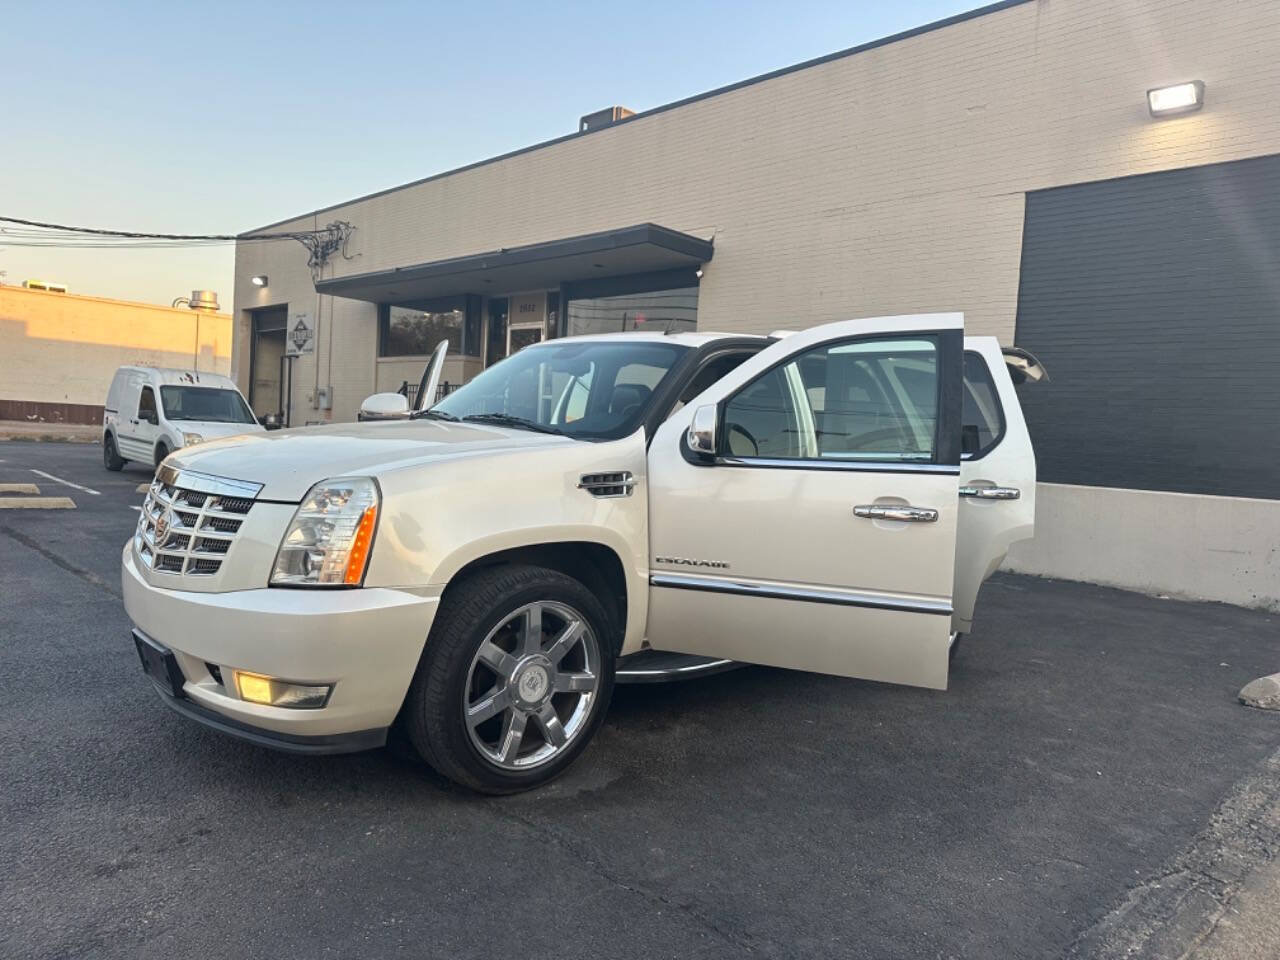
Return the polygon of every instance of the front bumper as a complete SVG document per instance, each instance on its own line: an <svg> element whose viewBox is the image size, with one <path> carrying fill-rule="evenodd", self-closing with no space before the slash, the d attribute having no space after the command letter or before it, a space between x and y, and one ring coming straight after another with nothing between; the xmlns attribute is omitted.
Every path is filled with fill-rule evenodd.
<svg viewBox="0 0 1280 960"><path fill-rule="evenodd" d="M262 589L201 593L152 587L138 569L131 543L122 556L122 584L125 609L138 630L173 652L182 675L178 697L164 695L169 707L221 731L265 745L305 753L333 753L380 746L406 695L438 605L439 593L379 588L343 590ZM324 707L317 709L280 708L241 700L232 677L236 669L304 684L332 684L333 691Z"/></svg>

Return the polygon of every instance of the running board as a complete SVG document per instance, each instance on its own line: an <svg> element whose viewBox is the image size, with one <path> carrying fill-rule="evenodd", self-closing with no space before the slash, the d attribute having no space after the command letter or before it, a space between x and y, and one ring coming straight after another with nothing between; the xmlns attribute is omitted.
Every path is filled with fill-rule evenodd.
<svg viewBox="0 0 1280 960"><path fill-rule="evenodd" d="M635 684L668 682L702 677L744 666L741 662L703 656L652 650L643 650L619 659L616 665L615 682L619 684ZM949 650L954 650L960 635L952 632L949 636Z"/></svg>
<svg viewBox="0 0 1280 960"><path fill-rule="evenodd" d="M736 661L693 655L653 650L643 650L637 653L620 658L616 665L615 683L622 684L656 683L697 678L744 666Z"/></svg>

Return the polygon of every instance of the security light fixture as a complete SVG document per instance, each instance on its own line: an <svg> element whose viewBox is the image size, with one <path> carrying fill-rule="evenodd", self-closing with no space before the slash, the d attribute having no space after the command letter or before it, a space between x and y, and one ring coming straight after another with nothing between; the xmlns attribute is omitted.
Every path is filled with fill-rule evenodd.
<svg viewBox="0 0 1280 960"><path fill-rule="evenodd" d="M268 275L256 275L251 278L252 285L264 288L268 286Z"/></svg>
<svg viewBox="0 0 1280 960"><path fill-rule="evenodd" d="M700 280L703 277L704 273L703 269L700 267L695 270L695 277Z"/></svg>
<svg viewBox="0 0 1280 960"><path fill-rule="evenodd" d="M1192 112L1200 109L1204 103L1205 85L1203 81L1195 80L1164 87L1150 89L1147 93L1148 102L1151 115L1158 118Z"/></svg>

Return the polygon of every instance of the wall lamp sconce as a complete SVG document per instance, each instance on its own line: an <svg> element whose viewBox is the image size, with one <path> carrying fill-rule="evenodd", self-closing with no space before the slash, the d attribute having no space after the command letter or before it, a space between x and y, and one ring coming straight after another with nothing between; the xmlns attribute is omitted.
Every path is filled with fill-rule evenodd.
<svg viewBox="0 0 1280 960"><path fill-rule="evenodd" d="M258 287L264 288L268 286L268 275L256 275L251 278L252 284Z"/></svg>
<svg viewBox="0 0 1280 960"><path fill-rule="evenodd" d="M704 276L704 272L702 267L698 267L695 271L695 277L700 280Z"/></svg>
<svg viewBox="0 0 1280 960"><path fill-rule="evenodd" d="M1201 109L1204 103L1205 85L1203 81L1197 80L1147 90L1147 97L1151 116L1159 118L1193 112Z"/></svg>

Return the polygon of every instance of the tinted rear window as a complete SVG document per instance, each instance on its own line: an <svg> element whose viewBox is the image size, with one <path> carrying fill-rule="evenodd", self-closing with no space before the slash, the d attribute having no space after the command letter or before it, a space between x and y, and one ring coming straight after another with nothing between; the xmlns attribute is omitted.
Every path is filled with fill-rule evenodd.
<svg viewBox="0 0 1280 960"><path fill-rule="evenodd" d="M983 456L999 443L1004 431L1003 413L991 373L983 357L975 352L966 352L964 356L964 389L962 413L962 457L967 460Z"/></svg>

